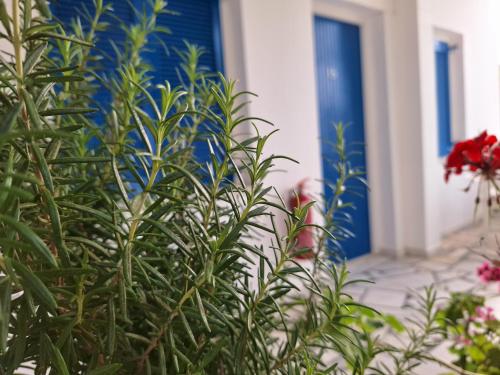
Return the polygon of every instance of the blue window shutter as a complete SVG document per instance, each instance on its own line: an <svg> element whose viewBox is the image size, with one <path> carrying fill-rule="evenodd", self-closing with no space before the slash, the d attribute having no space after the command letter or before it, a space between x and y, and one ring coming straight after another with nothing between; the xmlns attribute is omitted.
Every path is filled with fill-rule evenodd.
<svg viewBox="0 0 500 375"><path fill-rule="evenodd" d="M171 34L161 36L168 49L168 55L160 48L149 53L146 57L155 70L153 83L162 85L167 79L173 87L181 84L178 73L181 62L176 50L185 50L185 41L203 48L204 52L198 64L210 72L223 72L221 35L219 13L219 0L168 0L167 10L174 12L176 14L163 14L158 17L158 25L171 29ZM199 137L194 144L194 155L197 161L203 164L211 161L207 141Z"/></svg>
<svg viewBox="0 0 500 375"><path fill-rule="evenodd" d="M117 24L116 17L129 24L133 23L135 15L128 2L124 0L104 0L107 4L111 3L113 7L113 16L106 14L101 19L102 22L107 22L111 25L117 25L116 27L110 27L104 32L99 32L97 35L98 40L95 46L96 54L102 54L107 57L98 62L99 69L99 73L104 73L116 70L116 57L111 41L119 48L123 43L126 37L125 33ZM51 3L51 8L55 18L63 24L69 33L71 23L76 17L80 17L83 29L88 29L89 23L86 14L93 15L95 11L94 0L53 0ZM94 98L99 105L105 108L110 104L111 98L110 93L104 89L100 89L96 94Z"/></svg>
<svg viewBox="0 0 500 375"><path fill-rule="evenodd" d="M168 48L168 55L161 46L144 55L155 70L153 83L163 83L166 79L173 86L180 85L178 70L181 62L176 50L185 50L185 41L203 48L205 52L200 59L199 64L211 72L223 71L221 55L220 28L219 17L218 0L169 0L167 10L175 14L168 13L160 15L157 21L159 26L166 27L171 30L171 35L161 34L161 38Z"/></svg>
<svg viewBox="0 0 500 375"><path fill-rule="evenodd" d="M167 27L172 31L171 35L160 34L159 36L170 51L167 55L162 45L152 40L152 49L144 54L144 58L154 69L153 83L163 83L166 79L174 86L180 84L177 70L180 65L180 59L175 50L185 50L185 41L204 48L205 53L200 60L200 64L212 72L223 71L221 34L219 12L219 0L169 0L167 10L176 14L163 14L159 16L157 21L159 26ZM125 33L117 24L116 17L132 25L135 20L135 15L127 0L104 0L113 5L113 16L107 16L102 19L112 25L104 32L98 33L99 41L96 48L114 57L113 49L111 48L110 39L119 46L125 40ZM68 26L71 20L82 13L84 7L92 14L95 9L92 0L52 0L51 5L54 15L64 24ZM103 61L103 69L115 69L114 61ZM133 0L133 5L140 9L148 2L144 0Z"/></svg>
<svg viewBox="0 0 500 375"><path fill-rule="evenodd" d="M199 63L210 72L223 72L222 44L219 11L219 0L169 0L166 9L172 13L161 14L157 20L158 25L171 29L172 35L158 34L168 49L168 54L161 43L152 39L147 51L143 55L144 60L153 68L152 84L160 84L168 80L173 88L181 83L178 74L181 60L175 50L185 50L185 41L203 48L205 52L201 57ZM113 7L113 16L103 17L103 21L109 22L110 26L107 30L98 34L99 41L95 47L100 51L110 55L111 59L105 59L102 64L103 72L116 70L115 57L110 39L119 47L125 41L125 33L118 25L116 18L123 20L128 24L135 24L135 13L126 0L105 0L106 3L111 3ZM52 0L51 5L55 17L67 26L75 16L81 15L84 7L93 15L95 8L92 0ZM204 141L200 141L196 143L195 156L200 161L209 161L208 147ZM110 94L103 89L94 98L104 109L110 102ZM132 0L133 7L141 9L148 4L147 0ZM153 92L153 97L159 100L159 92Z"/></svg>
<svg viewBox="0 0 500 375"><path fill-rule="evenodd" d="M446 156L450 151L453 144L451 136L451 109L450 88L449 65L449 56L450 48L448 44L439 40L435 46L436 72L437 119L438 123L438 153L440 157Z"/></svg>

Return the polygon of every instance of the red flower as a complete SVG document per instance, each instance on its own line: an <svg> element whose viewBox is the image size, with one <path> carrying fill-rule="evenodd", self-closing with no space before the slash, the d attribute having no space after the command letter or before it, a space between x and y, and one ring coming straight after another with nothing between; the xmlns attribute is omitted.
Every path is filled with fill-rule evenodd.
<svg viewBox="0 0 500 375"><path fill-rule="evenodd" d="M498 145L496 136L492 135L488 135L484 130L478 137L460 142L456 143L448 156L445 168L445 181L448 181L450 175L453 173L458 175L462 173L464 167L468 166L470 171L479 171L489 178L498 169L500 169L500 149Z"/></svg>

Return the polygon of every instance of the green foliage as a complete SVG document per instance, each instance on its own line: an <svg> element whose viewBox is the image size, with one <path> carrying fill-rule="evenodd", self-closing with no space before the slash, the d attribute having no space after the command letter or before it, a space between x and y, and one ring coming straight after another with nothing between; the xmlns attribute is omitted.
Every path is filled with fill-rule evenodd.
<svg viewBox="0 0 500 375"><path fill-rule="evenodd" d="M96 13L87 17L90 28L82 28L82 20L76 18L70 31L53 22L45 0L14 0L10 17L0 0L0 19L6 31L0 38L12 47L13 55L4 55L0 62L0 251L0 374L13 374L23 367L33 366L35 374L55 373L60 374L308 374L341 372L338 359L327 364L325 359L338 352L353 374L363 374L378 351L369 335L357 325L359 305L342 291L349 282L347 269L329 261L330 232L324 231L313 273L291 256L299 232L304 228L308 205L289 212L282 200L273 198L273 190L265 180L278 156L265 152L270 135L262 132L259 119L245 117L244 97L250 94L236 91L235 83L206 73L197 63L202 50L188 44L181 53L184 85L151 87L150 80L153 73L141 54L158 32L169 32L156 26L156 17L167 10L163 0L150 3L152 12L138 11L138 24L124 26L128 36L124 46L117 46L116 72L101 72L99 62L103 57L91 52L93 44L107 26L100 19L111 7L96 0ZM110 109L100 108L91 97L105 87L113 97ZM198 164L194 151L200 140L209 143L210 163ZM285 220L286 233L277 231L276 220ZM240 130L253 128L252 135L242 139ZM338 167L347 170L342 148ZM99 139L97 148L87 147L90 139ZM93 111L99 111L104 123L99 125ZM261 239L265 232L272 239L269 244ZM330 223L328 230L334 233L337 226Z"/></svg>
<svg viewBox="0 0 500 375"><path fill-rule="evenodd" d="M453 293L445 308L442 310L443 320L442 326L446 331L448 338L453 340L449 350L456 358L454 364L466 371L483 374L500 374L500 323L484 305L484 297L466 293Z"/></svg>
<svg viewBox="0 0 500 375"><path fill-rule="evenodd" d="M382 351L388 355L388 359L378 364L373 370L378 374L395 374L400 375L413 373L415 369L423 363L428 362L436 362L448 368L447 364L434 357L430 354L431 350L437 346L442 340L443 336L443 332L440 325L440 314L436 304L437 300L435 291L432 287L425 290L425 295L418 295L418 306L415 308L416 316L410 319L410 324L407 326L401 324L393 317L389 317L389 323L399 332L403 327L409 342L401 347L384 344Z"/></svg>
<svg viewBox="0 0 500 375"><path fill-rule="evenodd" d="M460 320L463 320L473 315L477 308L483 306L485 301L484 297L474 295L466 293L452 293L448 302L446 306L442 310L443 317L446 319L445 323L450 322L456 323Z"/></svg>
<svg viewBox="0 0 500 375"><path fill-rule="evenodd" d="M333 126L336 134L336 142L329 145L335 150L335 156L334 160L328 160L336 171L337 177L335 181L325 181L325 188L331 190L331 198L327 199L325 193L320 197L320 201L323 202L325 207L317 207L322 217L323 226L327 231L319 231L317 240L319 248L323 250L321 253L329 257L333 257L341 261L345 259L345 255L342 251L342 241L355 236L351 229L355 224L352 219L351 212L356 209L351 198L354 194L364 196L364 191L359 191L360 187L366 186L367 182L364 170L358 166L351 164L350 157L360 152L354 146L347 143L344 135L347 125L340 123Z"/></svg>

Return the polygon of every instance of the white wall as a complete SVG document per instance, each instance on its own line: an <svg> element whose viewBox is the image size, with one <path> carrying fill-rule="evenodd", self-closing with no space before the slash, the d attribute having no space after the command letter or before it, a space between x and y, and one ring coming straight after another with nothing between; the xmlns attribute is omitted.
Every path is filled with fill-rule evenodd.
<svg viewBox="0 0 500 375"><path fill-rule="evenodd" d="M434 45L436 28L447 30L460 35L463 39L463 62L465 113L465 136L470 137L475 136L485 129L498 134L500 129L499 69L497 57L497 50L500 42L495 24L500 20L500 13L495 13L493 1L485 0L419 0L418 18L419 42L418 46L421 83L421 102L424 168L423 191L424 189L426 249L431 251L438 247L442 234L455 230L471 222L473 215L473 203L475 192L466 195L463 191L468 182L467 176L451 179L448 185L443 182L443 160L438 157L435 72Z"/></svg>
<svg viewBox="0 0 500 375"><path fill-rule="evenodd" d="M247 0L242 2L242 11L244 15L243 28L248 83L247 89L260 95L252 103L250 107L251 112L271 121L281 130L272 138L268 148L270 153L287 155L301 162L296 164L287 161L278 161L276 168L283 171L270 176L268 182L283 192L293 188L296 183L305 177L309 177L312 181L322 178L321 166L314 64L313 57L313 47L312 18L306 16L312 13L310 1L301 0ZM321 185L316 184L316 189Z"/></svg>
<svg viewBox="0 0 500 375"><path fill-rule="evenodd" d="M262 133L268 133L276 128L281 129L271 139L266 149L268 153L285 155L300 161L299 165L286 160L277 160L275 168L277 172L269 176L267 182L278 189L285 199L293 187L303 178L310 178L312 191L318 191L322 188L318 181L322 177L321 165L313 54L312 16L311 2L302 0L223 0L221 4L224 34L227 74L231 78L239 79L241 71L244 70L244 82L240 82L240 88L256 93L259 97L253 98L249 108L250 114L271 121L275 127L260 124ZM228 64L227 55L232 59L239 55L244 55L244 68ZM241 43L234 44L234 34L240 34ZM238 26L230 20L240 18Z"/></svg>
<svg viewBox="0 0 500 375"><path fill-rule="evenodd" d="M7 41L5 39L1 39L3 40L0 40L0 51L9 53L13 53L13 49L11 44ZM7 10L7 11L10 15L12 11L12 0L4 0L5 6ZM1 32L5 32L3 25L0 24L0 30Z"/></svg>
<svg viewBox="0 0 500 375"><path fill-rule="evenodd" d="M499 0L221 0L226 69L229 77L242 79L240 88L256 92L259 96L249 107L250 114L271 120L281 130L274 138L268 148L269 152L288 155L300 161L298 166L285 161L276 167L287 171L269 176L269 182L285 194L302 178L320 179L322 173L316 93L313 24L313 15L319 12L335 18L356 22L361 25L368 163L368 176L372 189L370 201L373 250L401 254L405 251L429 252L436 248L443 234L472 222L472 194L466 195L459 189L465 186L466 178L455 178L446 186L443 180L443 160L438 159L437 144L434 45L434 29L439 28L461 34L463 38L466 134L471 137L484 128L499 131L500 99L498 94L500 53L496 51L500 33L496 16L500 20ZM322 184L316 183L313 189L322 190Z"/></svg>
<svg viewBox="0 0 500 375"><path fill-rule="evenodd" d="M422 158L422 136L420 130L421 119L420 106L420 78L418 70L417 31L417 20L416 16L417 0L393 0L390 9L385 12L385 37L387 41L387 51L388 96L390 112L391 144L395 193L393 197L396 208L396 223L394 229L397 234L397 244L396 253L400 256L404 251L425 248L424 218L423 201L424 197L421 184L424 168L421 162Z"/></svg>

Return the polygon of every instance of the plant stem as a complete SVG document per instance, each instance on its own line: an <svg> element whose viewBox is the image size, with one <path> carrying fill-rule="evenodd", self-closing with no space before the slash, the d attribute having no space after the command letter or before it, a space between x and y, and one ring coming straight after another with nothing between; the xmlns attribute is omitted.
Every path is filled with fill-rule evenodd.
<svg viewBox="0 0 500 375"><path fill-rule="evenodd" d="M151 340L150 344L144 352L139 359L137 367L137 374L142 374L144 364L146 360L154 349L159 345L161 339L165 334L170 325L173 321L179 314L184 303L190 299L197 289L201 287L204 283L202 279L202 282L194 284L190 289L186 291L179 301L174 309L169 316L167 321L163 324L157 336L152 340Z"/></svg>
<svg viewBox="0 0 500 375"><path fill-rule="evenodd" d="M432 355L425 355L421 356L421 360L422 359L437 363L441 366L454 371L459 375L487 375L481 373L471 372L467 370L461 368L452 364L439 359Z"/></svg>
<svg viewBox="0 0 500 375"><path fill-rule="evenodd" d="M325 322L317 329L312 332L306 337L300 341L302 342L290 351L283 357L275 363L271 369L271 372L275 371L281 368L286 365L289 360L299 353L308 346L310 341L316 339L319 334L325 330L329 322Z"/></svg>
<svg viewBox="0 0 500 375"><path fill-rule="evenodd" d="M23 72L22 55L22 44L20 34L20 16L19 11L20 9L19 0L12 0L12 11L13 33L13 44L15 57L15 61L17 77L17 84L18 94L21 98L22 78L24 74Z"/></svg>

